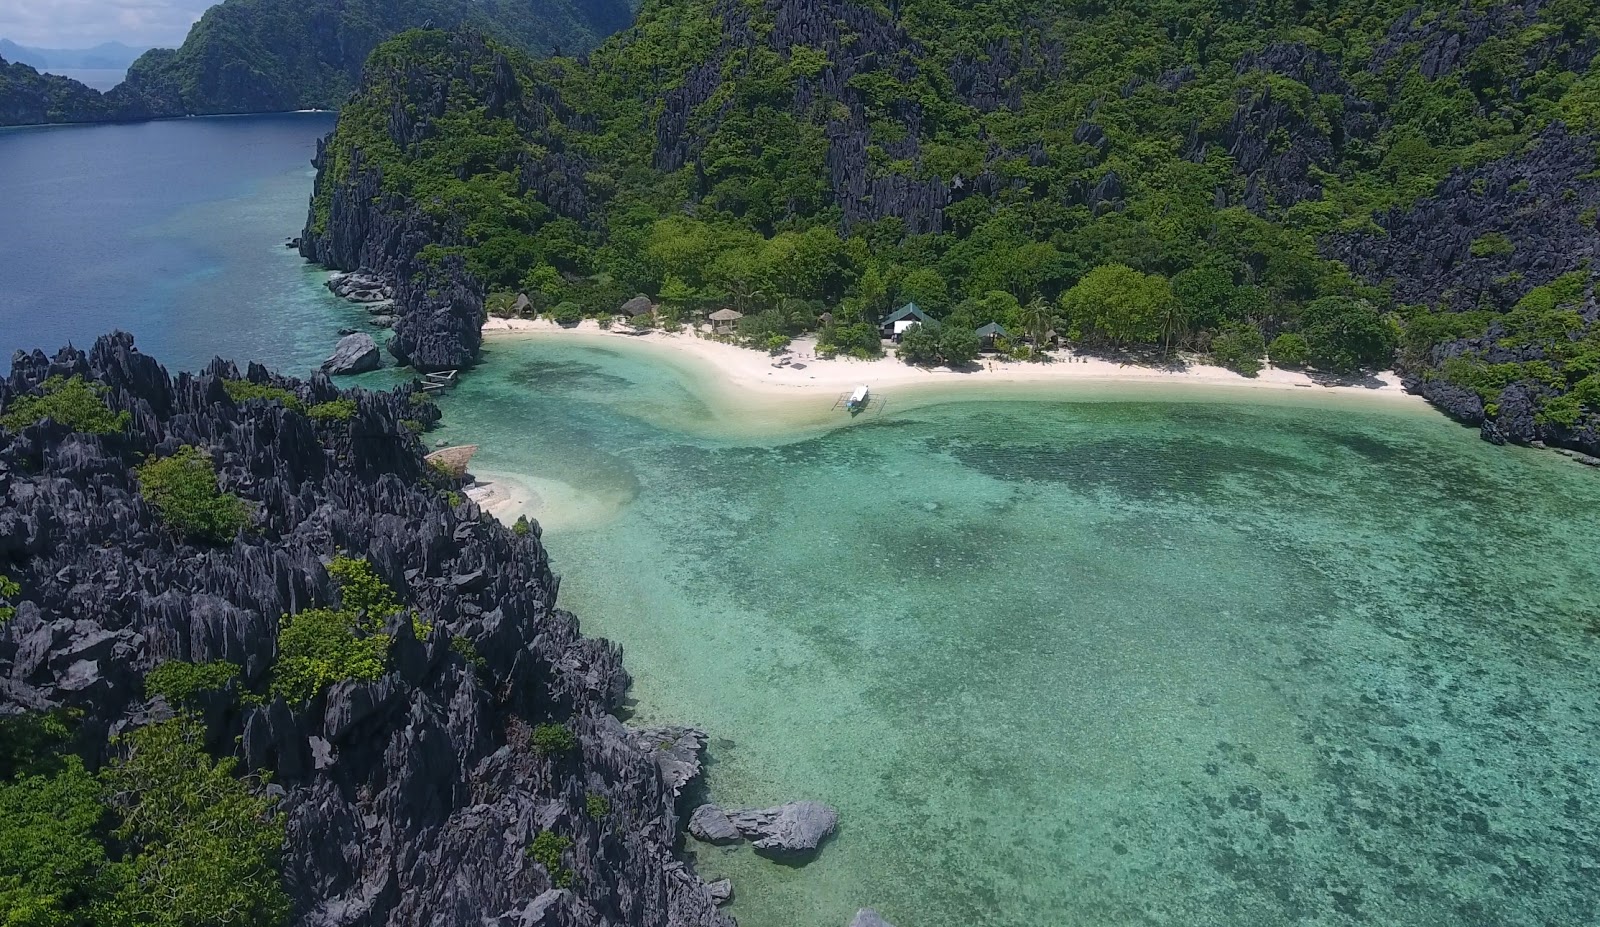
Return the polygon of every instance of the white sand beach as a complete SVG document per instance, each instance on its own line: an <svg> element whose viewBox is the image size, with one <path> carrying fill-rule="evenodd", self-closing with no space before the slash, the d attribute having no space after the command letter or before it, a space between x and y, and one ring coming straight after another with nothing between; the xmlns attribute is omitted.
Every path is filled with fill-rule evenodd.
<svg viewBox="0 0 1600 927"><path fill-rule="evenodd" d="M1215 395L1214 389L1290 392L1343 397L1365 397L1377 400L1424 405L1424 399L1405 392L1397 375L1387 371L1357 382L1320 384L1304 372L1268 367L1254 377L1244 377L1228 369L1193 362L1165 367L1141 366L1061 351L1053 352L1049 363L981 359L973 369L918 368L891 357L869 360L816 358L814 338L798 338L791 344L789 366L774 366L775 359L761 352L713 340L694 332L631 334L626 329L604 330L592 319L567 328L546 320L490 318L482 328L486 338L545 337L580 340L606 345L633 344L663 349L714 369L723 384L746 396L833 398L865 383L876 393L891 390L920 392L929 387L1035 387L1052 385L1159 385L1197 388L1197 392ZM955 390L937 389L946 398Z"/></svg>

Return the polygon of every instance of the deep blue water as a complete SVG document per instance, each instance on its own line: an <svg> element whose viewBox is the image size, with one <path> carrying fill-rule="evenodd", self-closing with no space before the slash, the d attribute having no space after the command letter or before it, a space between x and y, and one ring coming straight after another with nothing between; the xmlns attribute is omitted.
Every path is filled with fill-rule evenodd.
<svg viewBox="0 0 1600 927"><path fill-rule="evenodd" d="M13 351L41 347L49 352L69 341L86 347L100 334L119 328L134 332L141 347L174 369L198 368L215 355L263 361L289 372L304 372L326 356L341 327L357 325L364 314L329 295L321 286L327 275L283 246L304 224L313 175L310 164L317 138L331 130L335 116L319 113L171 120L129 125L77 126L0 130L0 369L8 370Z"/></svg>

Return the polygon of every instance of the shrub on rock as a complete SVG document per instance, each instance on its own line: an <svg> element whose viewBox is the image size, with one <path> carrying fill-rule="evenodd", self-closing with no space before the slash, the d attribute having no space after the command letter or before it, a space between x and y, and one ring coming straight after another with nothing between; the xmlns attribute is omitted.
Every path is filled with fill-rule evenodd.
<svg viewBox="0 0 1600 927"><path fill-rule="evenodd" d="M159 513L165 524L184 537L203 542L224 543L250 524L250 508L243 499L220 490L215 466L204 452L192 446L184 446L171 456L146 463L138 472L141 494Z"/></svg>

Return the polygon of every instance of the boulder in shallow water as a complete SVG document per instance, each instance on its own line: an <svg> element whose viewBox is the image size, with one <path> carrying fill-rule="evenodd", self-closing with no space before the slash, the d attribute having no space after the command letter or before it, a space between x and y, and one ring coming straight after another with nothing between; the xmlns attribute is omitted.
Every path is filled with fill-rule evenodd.
<svg viewBox="0 0 1600 927"><path fill-rule="evenodd" d="M815 854L821 844L837 828L838 814L832 807L816 801L799 801L772 808L735 811L728 815L730 821L743 836L751 840L757 853L770 857L793 860L805 859Z"/></svg>
<svg viewBox="0 0 1600 927"><path fill-rule="evenodd" d="M715 905L725 904L731 901L733 897L733 886L730 879L722 879L708 883L707 887Z"/></svg>
<svg viewBox="0 0 1600 927"><path fill-rule="evenodd" d="M893 927L877 912L870 908L862 908L857 911L849 926L850 927Z"/></svg>
<svg viewBox="0 0 1600 927"><path fill-rule="evenodd" d="M322 371L331 374L351 374L365 372L377 369L381 366L381 356L379 346L370 334L356 333L344 337L339 341L333 353L321 366Z"/></svg>
<svg viewBox="0 0 1600 927"><path fill-rule="evenodd" d="M717 805L708 803L697 807L689 819L688 829L693 836L702 841L714 844L724 844L736 842L741 839L741 833L734 825L725 811Z"/></svg>

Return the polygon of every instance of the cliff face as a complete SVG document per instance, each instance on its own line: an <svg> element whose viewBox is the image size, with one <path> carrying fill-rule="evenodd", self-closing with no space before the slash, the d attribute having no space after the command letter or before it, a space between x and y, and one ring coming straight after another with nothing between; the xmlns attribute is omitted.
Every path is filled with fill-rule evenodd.
<svg viewBox="0 0 1600 927"><path fill-rule="evenodd" d="M109 406L132 414L125 432L101 437L74 433L48 420L0 436L0 571L21 583L15 616L0 626L0 713L66 707L81 711L79 744L92 765L104 759L108 736L169 709L143 697L143 675L165 660L227 660L242 667L245 687L261 693L273 671L280 616L336 601L325 563L337 550L363 557L432 630L419 639L408 620L393 621L387 674L372 682L339 682L304 706L212 699L202 714L211 746L271 774L289 825L283 872L300 925L700 925L728 927L703 883L676 861L674 792L652 752L679 733L635 735L610 715L629 683L616 646L581 636L576 618L556 607L557 581L536 531L519 536L425 482L421 445L402 421L437 417L406 393L341 393L322 377L299 383L251 366L244 378L288 389L306 404L351 398L357 409L348 421L315 421L268 398L234 402L222 385L242 373L219 359L198 375L171 376L121 334L100 339L90 352L18 355L0 393L3 408L51 375L82 376L106 387ZM252 503L254 526L221 548L201 548L173 537L138 493L133 467L146 456L184 445L207 449L226 488ZM573 876L565 889L525 852L536 834L549 831L572 840L561 861ZM529 748L530 727L541 722L567 723L578 743L567 756L546 757ZM589 796L603 797L608 810L596 819Z"/></svg>

